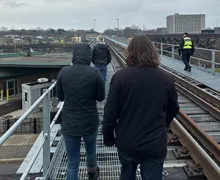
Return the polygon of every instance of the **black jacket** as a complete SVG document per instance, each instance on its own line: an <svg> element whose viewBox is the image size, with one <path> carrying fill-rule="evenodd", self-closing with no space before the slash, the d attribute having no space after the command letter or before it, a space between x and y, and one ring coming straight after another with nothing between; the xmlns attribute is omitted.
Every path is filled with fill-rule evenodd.
<svg viewBox="0 0 220 180"><path fill-rule="evenodd" d="M188 54L193 55L195 50L194 44L192 39L191 38L192 44L192 49L183 49L184 45L184 38L182 38L180 43L178 51L178 52L180 56L182 52L183 56L184 54Z"/></svg>
<svg viewBox="0 0 220 180"><path fill-rule="evenodd" d="M122 152L128 155L137 156L140 158L162 158L166 156L167 150L167 138L166 131L171 122L178 112L179 108L177 97L177 93L175 88L173 79L170 75L159 68L153 67L129 67L117 72L112 78L109 92L106 104L104 110L103 132L105 145L110 146L114 144L114 128L116 135L116 147Z"/></svg>
<svg viewBox="0 0 220 180"><path fill-rule="evenodd" d="M111 61L111 54L109 49L107 45L103 44L102 44L98 43L100 44L95 45L92 51L92 60L93 64L97 67L104 67L108 65Z"/></svg>
<svg viewBox="0 0 220 180"><path fill-rule="evenodd" d="M104 82L101 75L100 71L96 68L89 66L91 62L92 57L91 48L88 44L76 44L74 47L72 61L73 65L68 67L64 67L60 72L57 79L56 89L57 91L57 96L60 101L64 101L64 106L62 112L62 133L65 134L77 136L81 136L89 134L98 129L99 123L98 113L96 105L96 101L100 101L104 100L105 96L105 91Z"/></svg>

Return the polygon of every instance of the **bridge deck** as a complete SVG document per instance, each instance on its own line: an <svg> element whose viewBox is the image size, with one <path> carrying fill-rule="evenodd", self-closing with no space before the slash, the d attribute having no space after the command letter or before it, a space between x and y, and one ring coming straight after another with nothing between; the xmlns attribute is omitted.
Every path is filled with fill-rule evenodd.
<svg viewBox="0 0 220 180"><path fill-rule="evenodd" d="M101 129L101 125L98 132L97 145L97 154L98 164L100 168L100 180L118 180L120 173L120 164L116 147L105 147L103 144L103 139ZM51 155L53 155L48 175L50 180L66 180L67 158L65 144L62 136L58 138L57 133L60 126L56 125L54 130L50 131L55 135L51 135ZM164 171L169 172L169 176L164 178L166 180L171 180L175 179L182 180L188 180L188 179L182 167L187 163L181 160L176 160L176 159L172 151L175 148L171 146L168 147L168 151L166 159L164 166ZM79 176L81 180L86 180L87 178L85 149L84 143L82 141L81 146L81 158L79 172ZM42 139L42 134L41 134L29 153L25 160L22 164L17 172L18 174L23 173L28 163L33 155ZM43 156L42 151L38 157L33 166L29 174L37 173L37 174L42 172ZM109 64L108 69L106 88L106 92L108 92L109 88L110 81L113 74L113 67ZM101 121L103 118L103 113L105 101L97 104L100 118ZM140 170L138 167L137 174L137 179L141 179L140 174ZM53 140L57 138L58 144L54 145Z"/></svg>
<svg viewBox="0 0 220 180"><path fill-rule="evenodd" d="M214 75L198 67L194 66L192 66L192 68L191 72L184 71L184 65L181 61L164 56L161 56L161 64L170 68L182 74L199 82L215 90L220 92L220 74L218 73L215 74L217 75ZM125 47L127 47L127 44L122 42L116 41L118 40L110 39L113 41Z"/></svg>
<svg viewBox="0 0 220 180"><path fill-rule="evenodd" d="M98 164L100 168L100 180L118 180L120 175L120 170L121 166L120 164L116 147L105 147L103 144L103 138L101 130L102 126L100 126L98 131L97 144L96 142L97 152L97 156ZM53 157L49 171L49 180L65 180L66 178L67 161L67 157L64 140L62 136L57 146L56 151ZM182 180L188 180L182 166L186 165L185 162L179 161L176 160L172 152L172 147L168 147L168 152L164 166L164 171L169 172L169 177L165 178L167 180L171 180L175 179ZM81 153L79 173L79 179L84 180L88 179L87 175L86 164L86 160L85 147L83 141L81 143ZM108 70L106 86L106 92L108 92L109 88L110 81L113 74L113 69L111 65L109 65ZM104 101L97 104L99 113L99 117L102 122L103 119L104 105L106 101L105 99ZM140 170L138 167L137 172L137 180L141 180L140 174Z"/></svg>

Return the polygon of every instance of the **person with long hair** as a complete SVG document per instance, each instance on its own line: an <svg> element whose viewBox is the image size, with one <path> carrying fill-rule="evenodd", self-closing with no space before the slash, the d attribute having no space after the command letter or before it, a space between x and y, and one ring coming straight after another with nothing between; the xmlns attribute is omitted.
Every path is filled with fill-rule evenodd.
<svg viewBox="0 0 220 180"><path fill-rule="evenodd" d="M97 134L99 125L100 124L96 101L103 101L105 97L105 87L104 82L99 69L90 66L92 57L91 47L87 44L84 43L80 44L75 44L73 50L72 66L64 67L59 73L56 84L57 96L60 101L64 101L64 104L62 112L62 117L61 130L63 135L67 153L68 160L67 173L66 180L78 180L78 175L80 160L80 154L81 138L85 139L84 140L86 153L86 163L88 174L89 180L97 180L99 176L99 168L97 164L96 145Z"/></svg>
<svg viewBox="0 0 220 180"><path fill-rule="evenodd" d="M140 172L143 180L162 180L162 174L164 161L167 153L167 128L179 111L178 98L173 79L168 73L159 68L160 60L158 53L150 40L144 36L137 36L132 38L128 46L126 62L128 67L116 72L111 79L110 88L104 110L103 133L105 146L111 146L116 145L118 152L121 165L121 171L120 180L136 180L136 173L137 167L140 163Z"/></svg>

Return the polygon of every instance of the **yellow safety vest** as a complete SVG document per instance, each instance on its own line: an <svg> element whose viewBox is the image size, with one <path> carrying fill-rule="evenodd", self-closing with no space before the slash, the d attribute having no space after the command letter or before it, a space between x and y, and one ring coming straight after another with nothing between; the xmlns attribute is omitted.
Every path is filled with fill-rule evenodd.
<svg viewBox="0 0 220 180"><path fill-rule="evenodd" d="M184 41L183 49L192 49L192 42L191 38L187 37L186 38L185 36Z"/></svg>

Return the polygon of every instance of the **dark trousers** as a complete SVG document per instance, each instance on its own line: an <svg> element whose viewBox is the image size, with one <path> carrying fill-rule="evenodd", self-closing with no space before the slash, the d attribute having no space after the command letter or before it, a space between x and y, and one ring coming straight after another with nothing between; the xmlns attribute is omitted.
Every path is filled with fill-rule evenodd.
<svg viewBox="0 0 220 180"><path fill-rule="evenodd" d="M121 171L120 180L136 180L136 175L137 167L140 163L140 171L142 180L161 180L163 179L162 174L163 170L164 158L162 159L140 159L128 156L118 151L120 162L122 166L121 167Z"/></svg>
<svg viewBox="0 0 220 180"><path fill-rule="evenodd" d="M107 70L107 66L103 66L105 67L98 67L100 71L104 81L106 83Z"/></svg>
<svg viewBox="0 0 220 180"><path fill-rule="evenodd" d="M191 69L191 67L189 63L190 57L190 53L186 53L182 54L182 60L185 65L185 70L188 70L190 67Z"/></svg>

